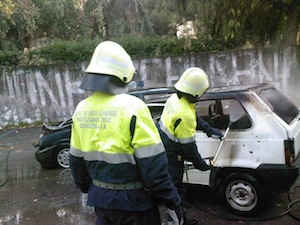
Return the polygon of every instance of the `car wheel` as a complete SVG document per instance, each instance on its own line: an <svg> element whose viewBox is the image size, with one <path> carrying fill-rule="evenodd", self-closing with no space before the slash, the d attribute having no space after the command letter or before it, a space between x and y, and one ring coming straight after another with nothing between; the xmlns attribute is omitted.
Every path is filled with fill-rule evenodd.
<svg viewBox="0 0 300 225"><path fill-rule="evenodd" d="M238 173L228 175L222 183L221 190L221 198L224 202L226 207L232 212L239 215L245 216L249 216L256 215L262 211L265 207L267 203L269 197L268 193L260 182L253 176L246 174Z"/></svg>
<svg viewBox="0 0 300 225"><path fill-rule="evenodd" d="M61 147L57 149L55 156L57 166L63 168L69 168L70 166L69 161L70 155L69 151L70 147L68 146L61 146Z"/></svg>

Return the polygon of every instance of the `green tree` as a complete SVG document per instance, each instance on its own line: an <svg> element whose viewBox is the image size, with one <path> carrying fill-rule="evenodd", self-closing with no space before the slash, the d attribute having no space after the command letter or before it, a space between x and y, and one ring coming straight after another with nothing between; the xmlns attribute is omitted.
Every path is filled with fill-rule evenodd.
<svg viewBox="0 0 300 225"><path fill-rule="evenodd" d="M103 8L104 6L104 21L105 29L107 37L117 37L121 35L128 34L141 36L146 35L151 35L153 32L152 24L150 20L146 10L144 6L141 1L135 0L112 0L108 1L104 1Z"/></svg>
<svg viewBox="0 0 300 225"><path fill-rule="evenodd" d="M15 8L11 18L12 29L16 31L18 38L24 48L29 46L30 39L32 39L35 35L36 30L38 29L37 22L39 20L40 16L40 12L39 10L31 0L17 0L19 1L15 1Z"/></svg>
<svg viewBox="0 0 300 225"><path fill-rule="evenodd" d="M0 42L5 38L8 32L10 27L9 26L9 22L13 13L13 12L15 5L14 5L12 0L1 0L0 3Z"/></svg>
<svg viewBox="0 0 300 225"><path fill-rule="evenodd" d="M283 44L286 45L292 45L296 44L297 34L298 30L300 33L300 1L298 0L289 0L285 1L274 1L273 6L274 4L274 8L280 9L283 13L285 15L281 18L281 22L282 20L284 24L283 37Z"/></svg>
<svg viewBox="0 0 300 225"><path fill-rule="evenodd" d="M78 35L82 35L82 10L79 9L78 2L77 0L34 0L36 4L42 13L41 14L40 19L38 24L39 28L39 36L46 36L52 38L57 38L67 40L74 40Z"/></svg>
<svg viewBox="0 0 300 225"><path fill-rule="evenodd" d="M103 0L87 0L85 5L83 5L84 19L84 25L86 29L85 30L88 37L92 39L96 38L100 38L104 36L105 35L104 22L103 4Z"/></svg>
<svg viewBox="0 0 300 225"><path fill-rule="evenodd" d="M145 8L147 9L149 16L153 26L153 29L154 33L161 36L170 34L173 35L176 33L175 25L176 25L178 20L177 17L178 17L175 8L175 4L174 6L173 0L145 0L144 5L145 3Z"/></svg>
<svg viewBox="0 0 300 225"><path fill-rule="evenodd" d="M300 22L300 0L233 0L227 1L209 0L0 0L0 49L9 49L8 42L18 44L20 49L30 46L31 41L40 38L81 41L85 39L108 38L117 38L130 35L141 37L154 35L163 36L170 35L175 36L176 30L176 25L181 24L185 21L192 20L197 32L198 42L217 42L221 40L226 43L237 43L241 45L248 41L256 45L263 46L267 44L275 45L276 44L291 45L295 44Z"/></svg>
<svg viewBox="0 0 300 225"><path fill-rule="evenodd" d="M291 45L296 44L296 38L300 23L300 0L271 0L267 1L263 0L246 0L224 1L212 0L210 1L200 1L197 8L199 13L195 17L202 22L200 26L205 26L205 30L211 39L219 38L230 39L235 39L242 43L246 41L250 41L255 44L264 45L268 43L275 44L280 44ZM186 3L185 8L189 13L188 8L194 8L197 6L192 4L189 5ZM195 4L195 1L178 1L180 2L192 2Z"/></svg>

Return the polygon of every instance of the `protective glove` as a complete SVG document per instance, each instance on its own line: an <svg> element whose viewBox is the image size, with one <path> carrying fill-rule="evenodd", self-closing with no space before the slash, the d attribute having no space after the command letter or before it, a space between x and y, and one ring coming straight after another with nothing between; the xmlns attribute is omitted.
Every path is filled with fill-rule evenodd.
<svg viewBox="0 0 300 225"><path fill-rule="evenodd" d="M208 159L204 159L204 161L208 167L212 167L212 163L210 159L206 158Z"/></svg>
<svg viewBox="0 0 300 225"><path fill-rule="evenodd" d="M222 132L218 129L216 128L210 127L211 129L211 137L217 139L221 139L223 136ZM208 137L210 137L209 135Z"/></svg>
<svg viewBox="0 0 300 225"><path fill-rule="evenodd" d="M184 211L182 205L177 206L174 210L172 209L168 209L168 220L167 224L170 225L183 225L184 223Z"/></svg>
<svg viewBox="0 0 300 225"><path fill-rule="evenodd" d="M95 212L94 207L90 206L87 205L88 197L88 193L82 193L81 198L82 208L83 206L84 211L90 214L94 213Z"/></svg>
<svg viewBox="0 0 300 225"><path fill-rule="evenodd" d="M216 128L212 127L203 119L199 116L197 118L197 122L199 123L203 130L207 135L208 137L212 137L217 139L221 139L223 136L223 135L220 130L219 130Z"/></svg>

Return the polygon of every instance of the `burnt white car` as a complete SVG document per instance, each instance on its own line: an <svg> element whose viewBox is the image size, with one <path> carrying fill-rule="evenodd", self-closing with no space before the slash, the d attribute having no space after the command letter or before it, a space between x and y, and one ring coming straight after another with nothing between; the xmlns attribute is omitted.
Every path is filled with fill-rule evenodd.
<svg viewBox="0 0 300 225"><path fill-rule="evenodd" d="M207 137L199 123L196 134L196 141L199 152L203 158L210 160L213 167L208 171L201 171L193 168L191 162L185 162L185 170L183 182L187 184L208 186L217 192L229 210L238 215L247 216L256 215L263 212L273 193L289 191L298 177L299 169L295 162L299 156L300 144L300 112L298 107L271 85L257 85L253 86L241 86L214 88L207 91L196 105L197 116L201 117L212 126L221 130L224 136L221 140ZM148 101L149 108L157 121L163 108L163 99Z"/></svg>
<svg viewBox="0 0 300 225"><path fill-rule="evenodd" d="M298 177L299 169L295 162L300 150L300 117L299 108L272 86L264 85L258 86L215 88L208 91L197 104L196 108L197 114L207 121L210 125L221 130L225 136L220 140L208 138L199 126L196 135L196 142L202 157L212 159L213 170L203 172L195 169L187 162L184 177L184 183L207 185L218 191L228 209L237 214L245 216L261 213L269 201L272 193L288 191L294 183Z"/></svg>

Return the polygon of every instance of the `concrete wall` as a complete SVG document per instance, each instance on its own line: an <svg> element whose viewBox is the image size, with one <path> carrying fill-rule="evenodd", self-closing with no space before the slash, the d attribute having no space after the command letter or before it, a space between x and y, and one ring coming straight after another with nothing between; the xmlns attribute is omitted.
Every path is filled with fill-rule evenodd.
<svg viewBox="0 0 300 225"><path fill-rule="evenodd" d="M144 81L145 87L173 86L184 70L192 66L197 66L203 68L210 77L211 87L246 84L271 83L288 95L300 106L300 92L296 90L300 88L300 46L294 46L292 47L271 49L254 49L248 50L215 52L194 54L176 57L154 58L135 60L134 62L137 69L137 74L134 79L136 81ZM59 65L25 68L9 71L4 70L0 72L0 102L1 106L0 111L0 128L6 125L18 124L23 122L30 123L37 121L58 121L71 116L75 107L79 101L90 93L84 92L78 88L84 75L83 71L86 67L88 63L81 63L70 65Z"/></svg>

